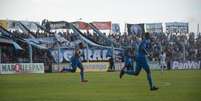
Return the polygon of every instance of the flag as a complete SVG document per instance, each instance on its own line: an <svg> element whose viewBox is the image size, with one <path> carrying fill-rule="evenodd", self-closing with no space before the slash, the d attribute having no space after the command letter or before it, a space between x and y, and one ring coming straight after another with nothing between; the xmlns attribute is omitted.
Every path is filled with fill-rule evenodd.
<svg viewBox="0 0 201 101"><path fill-rule="evenodd" d="M127 25L127 30L128 34L141 34L145 32L144 28L144 24L127 24L126 27Z"/></svg>
<svg viewBox="0 0 201 101"><path fill-rule="evenodd" d="M53 22L49 21L51 22L48 22L50 28L48 29L63 29L70 28L70 27L69 23L65 22L66 21L61 21Z"/></svg>
<svg viewBox="0 0 201 101"><path fill-rule="evenodd" d="M118 23L113 23L112 26L112 32L115 33L120 33L120 27Z"/></svg>
<svg viewBox="0 0 201 101"><path fill-rule="evenodd" d="M89 30L90 28L88 24L84 22L78 21L77 22L73 22L74 26L75 26L79 29L84 30Z"/></svg>
<svg viewBox="0 0 201 101"><path fill-rule="evenodd" d="M92 23L97 29L102 30L111 30L111 27L112 25L110 21L106 22L92 22Z"/></svg>

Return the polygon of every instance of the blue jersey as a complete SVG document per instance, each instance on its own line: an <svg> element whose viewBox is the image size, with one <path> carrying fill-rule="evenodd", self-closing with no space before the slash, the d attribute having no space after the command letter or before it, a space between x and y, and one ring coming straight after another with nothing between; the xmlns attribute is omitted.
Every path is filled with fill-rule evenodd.
<svg viewBox="0 0 201 101"><path fill-rule="evenodd" d="M148 54L148 51L150 43L149 40L144 39L143 41L142 39L142 41L138 47L136 57L137 61L139 59L146 59L146 55Z"/></svg>
<svg viewBox="0 0 201 101"><path fill-rule="evenodd" d="M77 48L77 50L76 48L74 54L71 58L71 62L81 62L80 57L82 55L81 50Z"/></svg>

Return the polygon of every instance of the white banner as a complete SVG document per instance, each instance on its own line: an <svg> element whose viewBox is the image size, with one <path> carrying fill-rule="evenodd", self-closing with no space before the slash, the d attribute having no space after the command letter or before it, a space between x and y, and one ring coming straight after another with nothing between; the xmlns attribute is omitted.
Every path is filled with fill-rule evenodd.
<svg viewBox="0 0 201 101"><path fill-rule="evenodd" d="M109 62L88 62L90 63L86 62L83 62L84 70L87 71L107 71L109 66ZM72 68L69 63L64 63L60 64L53 64L52 67L52 72L59 72L64 68ZM150 67L150 69L154 70L158 70L160 69L160 65L158 63L154 62L149 62L151 63L148 63ZM117 71L122 69L124 66L124 62L115 62L115 70L117 70ZM134 61L134 70L136 65ZM76 70L79 71L79 68Z"/></svg>
<svg viewBox="0 0 201 101"><path fill-rule="evenodd" d="M44 73L44 64L42 63L10 63L6 64L0 64L0 74L13 74L28 73Z"/></svg>
<svg viewBox="0 0 201 101"><path fill-rule="evenodd" d="M171 64L172 69L201 69L201 61L173 61Z"/></svg>
<svg viewBox="0 0 201 101"><path fill-rule="evenodd" d="M84 71L107 71L109 64L108 62L93 62L87 63L89 62L85 62L83 63ZM72 68L69 63L65 63L61 64L53 64L52 67L52 72L59 72L64 68ZM78 67L77 70L78 73L80 71Z"/></svg>
<svg viewBox="0 0 201 101"><path fill-rule="evenodd" d="M148 64L151 70L159 70L160 68L160 66L158 62L150 62L149 60ZM115 70L120 70L125 66L124 62L115 62ZM135 65L133 67L135 71L136 66L136 62L135 60L133 64Z"/></svg>
<svg viewBox="0 0 201 101"><path fill-rule="evenodd" d="M159 62L155 61L157 62L153 62L149 61L148 64L151 70L160 70L161 69L160 66Z"/></svg>

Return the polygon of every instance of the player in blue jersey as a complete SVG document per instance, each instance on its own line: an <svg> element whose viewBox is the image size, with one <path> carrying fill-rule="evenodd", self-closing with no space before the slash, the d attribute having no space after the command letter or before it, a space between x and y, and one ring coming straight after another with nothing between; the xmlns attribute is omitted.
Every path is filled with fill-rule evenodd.
<svg viewBox="0 0 201 101"><path fill-rule="evenodd" d="M80 49L83 49L84 47L85 46L81 43L78 44L80 45L76 48L75 49L74 55L70 58L71 67L73 68L63 68L61 72L67 71L68 72L76 72L77 66L80 70L80 76L81 82L88 82L88 80L85 80L84 77L84 69L82 63L80 59L80 57L82 54Z"/></svg>
<svg viewBox="0 0 201 101"><path fill-rule="evenodd" d="M147 55L149 55L148 50L150 47L150 38L149 33L144 33L143 35L143 39L141 43L139 45L135 56L136 64L135 70L125 70L125 68L122 68L121 72L120 70L120 78L122 78L125 73L129 75L133 75L135 76L139 75L140 72L142 68L146 71L147 75L147 79L149 83L150 89L152 91L158 90L158 86L157 88L153 83L153 80L152 80L150 68L147 61L146 56Z"/></svg>
<svg viewBox="0 0 201 101"><path fill-rule="evenodd" d="M134 52L132 48L127 48L126 50L125 48L124 55L124 63L125 63L123 68L125 69L123 70L129 70L127 71L131 70L135 70L133 68L134 56L133 52L134 54Z"/></svg>

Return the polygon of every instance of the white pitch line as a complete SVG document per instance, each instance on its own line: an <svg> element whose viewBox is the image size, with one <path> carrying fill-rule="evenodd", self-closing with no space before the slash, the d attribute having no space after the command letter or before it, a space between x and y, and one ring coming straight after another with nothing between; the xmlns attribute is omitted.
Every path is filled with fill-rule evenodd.
<svg viewBox="0 0 201 101"><path fill-rule="evenodd" d="M170 86L172 84L169 82L159 82L159 85L162 86Z"/></svg>

